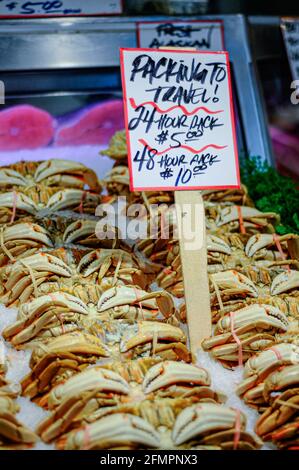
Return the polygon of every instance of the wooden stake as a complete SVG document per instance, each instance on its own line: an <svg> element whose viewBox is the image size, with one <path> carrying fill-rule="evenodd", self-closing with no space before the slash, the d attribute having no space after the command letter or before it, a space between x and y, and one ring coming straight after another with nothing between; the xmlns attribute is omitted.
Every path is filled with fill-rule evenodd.
<svg viewBox="0 0 299 470"><path fill-rule="evenodd" d="M184 285L188 327L190 343L190 348L196 360L196 354L201 347L201 343L203 339L211 335L211 316L209 286L207 268L207 254L206 241L205 214L203 200L200 191L175 191L175 198L178 221L183 226L179 227L180 235L180 250ZM200 235L203 245L194 249L190 249L190 241L186 237L186 230L183 230L184 226L184 217L186 217L186 210L189 210L191 214L192 226ZM194 210L195 205L201 205L200 216L199 211Z"/></svg>

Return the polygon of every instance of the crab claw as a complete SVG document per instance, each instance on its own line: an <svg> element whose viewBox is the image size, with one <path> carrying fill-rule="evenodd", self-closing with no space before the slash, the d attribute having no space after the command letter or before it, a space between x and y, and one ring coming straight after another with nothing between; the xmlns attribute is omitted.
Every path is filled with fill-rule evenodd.
<svg viewBox="0 0 299 470"><path fill-rule="evenodd" d="M122 286L118 286L107 290L101 296L98 303L98 310L101 312L114 307L124 305L129 305L141 303L145 307L154 309L157 308L156 298L159 292L149 293L139 288L133 287Z"/></svg>
<svg viewBox="0 0 299 470"><path fill-rule="evenodd" d="M97 221L89 220L77 220L69 225L65 231L63 237L63 241L67 243L74 243L84 237L88 235L95 234L96 227Z"/></svg>
<svg viewBox="0 0 299 470"><path fill-rule="evenodd" d="M207 241L206 239L207 246L207 250L211 252L218 252L223 253L229 255L233 252L232 251L229 245L222 239L216 236L212 235L207 235Z"/></svg>
<svg viewBox="0 0 299 470"><path fill-rule="evenodd" d="M286 332L289 326L289 322L287 318L278 308L268 305L253 304L247 307L234 311L234 328L240 332L244 332L248 331L248 328L263 328L267 329L274 328ZM215 331L216 334L221 334L228 331L231 331L232 327L232 321L231 316L225 316L219 320L216 326Z"/></svg>
<svg viewBox="0 0 299 470"><path fill-rule="evenodd" d="M128 395L130 391L130 388L126 381L118 374L112 371L103 369L99 367L92 367L72 377L62 384L54 388L50 394L48 399L48 403L51 408L60 404L66 399L73 397L77 397L86 392L93 392L96 394L97 391L107 391L113 393L118 393Z"/></svg>
<svg viewBox="0 0 299 470"><path fill-rule="evenodd" d="M153 392L161 388L167 387L173 384L182 383L194 384L207 386L210 385L210 378L208 373L205 369L189 364L172 361L166 361L160 364L157 364L150 368L146 374L143 383L143 389L146 394Z"/></svg>
<svg viewBox="0 0 299 470"><path fill-rule="evenodd" d="M21 305L19 310L21 315L26 317L37 316L43 311L52 308L63 307L67 308L73 312L85 315L88 315L88 309L85 303L78 298L67 293L58 292L54 292L54 293L46 295L41 296L28 303Z"/></svg>
<svg viewBox="0 0 299 470"><path fill-rule="evenodd" d="M32 240L40 242L46 246L52 247L53 245L52 241L47 231L42 227L36 224L32 223L21 223L6 227L3 232L3 241L6 242L14 240Z"/></svg>
<svg viewBox="0 0 299 470"><path fill-rule="evenodd" d="M14 192L5 192L7 193L0 194L0 207L13 208L19 209L34 215L38 210L37 206L34 203L31 198L27 197L25 194Z"/></svg>
<svg viewBox="0 0 299 470"><path fill-rule="evenodd" d="M100 195L94 194L78 189L66 189L59 191L50 197L47 203L46 208L53 211L64 210L76 207L79 207L81 203L87 204L91 204L95 207L99 204L100 200Z"/></svg>
<svg viewBox="0 0 299 470"><path fill-rule="evenodd" d="M290 271L286 271L282 273L281 273L274 278L271 287L271 294L273 295L277 295L290 290L293 289L299 288L299 271L291 270Z"/></svg>
<svg viewBox="0 0 299 470"><path fill-rule="evenodd" d="M116 447L121 447L133 445L155 448L159 448L160 444L160 438L153 426L143 419L139 417L124 413L117 413L117 414L106 416L80 430L71 432L65 437L60 440L59 447L66 450L93 449L104 449ZM85 438L88 434L88 439Z"/></svg>
<svg viewBox="0 0 299 470"><path fill-rule="evenodd" d="M139 321L133 328L133 334L132 329L128 328L125 332L124 336L120 344L120 352L126 352L135 347L139 345L151 342L156 338L157 342L160 338L160 340L173 342L186 342L186 337L181 329L172 325L158 322L148 321Z"/></svg>
<svg viewBox="0 0 299 470"><path fill-rule="evenodd" d="M246 276L236 271L232 270L220 272L210 275L212 282L216 284L220 289L236 289L248 294L254 297L258 297L258 291L253 282Z"/></svg>
<svg viewBox="0 0 299 470"><path fill-rule="evenodd" d="M199 405L195 405L184 409L178 416L173 427L172 438L175 445L180 445L192 439L196 439L208 434L212 434L218 431L223 431L233 429L235 428L239 413L233 409L224 407L221 405L209 403L202 403ZM240 426L242 431L245 427L246 423L246 419L242 412L240 415Z"/></svg>
<svg viewBox="0 0 299 470"><path fill-rule="evenodd" d="M219 227L239 219L240 213L241 213L243 220L251 220L258 219L262 225L268 224L262 220L273 219L276 221L280 220L278 214L270 212L268 213L264 213L252 207L246 206L228 206L221 210L216 219L216 225Z"/></svg>
<svg viewBox="0 0 299 470"><path fill-rule="evenodd" d="M13 266L8 280L6 284L6 289L9 290L13 287L16 281L28 267L37 272L48 272L62 276L67 277L72 277L72 271L66 263L65 263L59 258L50 254L42 252L22 259L15 262Z"/></svg>
<svg viewBox="0 0 299 470"><path fill-rule="evenodd" d="M0 187L13 186L22 186L24 187L28 185L26 178L25 178L19 173L18 172L8 168L3 168L5 169L0 170Z"/></svg>

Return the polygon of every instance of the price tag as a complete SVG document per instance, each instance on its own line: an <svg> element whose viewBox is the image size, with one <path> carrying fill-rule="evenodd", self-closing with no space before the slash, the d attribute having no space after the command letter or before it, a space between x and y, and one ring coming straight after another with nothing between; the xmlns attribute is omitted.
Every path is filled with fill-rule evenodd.
<svg viewBox="0 0 299 470"><path fill-rule="evenodd" d="M122 13L122 0L90 0L86 1L82 0L59 0L37 1L20 1L0 0L0 18L29 17L74 16L78 15L82 16L89 15L110 15Z"/></svg>
<svg viewBox="0 0 299 470"><path fill-rule="evenodd" d="M208 52L172 50L132 49L121 49L121 64L127 136L129 154L130 186L133 191L211 189L236 188L240 187L237 149L228 52Z"/></svg>
<svg viewBox="0 0 299 470"><path fill-rule="evenodd" d="M291 70L294 81L299 79L299 20L290 18L282 18L281 25L282 30L287 52Z"/></svg>
<svg viewBox="0 0 299 470"><path fill-rule="evenodd" d="M157 49L165 47L174 47L193 48L201 50L221 51L225 49L224 44L224 34L222 21L217 21L189 20L191 21L147 22L137 22L137 41L138 47L145 48L153 48Z"/></svg>

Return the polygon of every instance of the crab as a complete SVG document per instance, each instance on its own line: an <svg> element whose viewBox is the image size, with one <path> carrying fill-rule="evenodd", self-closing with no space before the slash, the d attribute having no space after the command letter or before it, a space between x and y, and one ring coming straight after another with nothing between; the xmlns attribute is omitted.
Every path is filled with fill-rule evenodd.
<svg viewBox="0 0 299 470"><path fill-rule="evenodd" d="M293 446L298 447L298 428L299 384L299 364L287 366L269 376L265 383L269 387L273 394L271 401L271 406L267 408L258 420L256 424L256 433L265 440L271 440L282 448L289 448ZM270 396L267 392L264 397Z"/></svg>
<svg viewBox="0 0 299 470"><path fill-rule="evenodd" d="M56 292L54 293L39 297L28 303L22 304L20 308L17 321L3 330L2 335L8 341L17 349L23 348L37 341L41 341L49 336L53 336L80 329L88 323L90 313L87 305L78 298L65 293Z"/></svg>
<svg viewBox="0 0 299 470"><path fill-rule="evenodd" d="M158 433L153 426L149 424L146 420L132 414L124 413L118 413L113 415L105 417L93 423L87 425L81 429L73 431L58 441L58 448L65 450L100 450L107 449L111 450L126 449L133 449L160 448L160 438Z"/></svg>
<svg viewBox="0 0 299 470"><path fill-rule="evenodd" d="M159 286L168 291L176 297L180 298L184 296L184 288L182 268L180 253L178 253L174 258L170 265L165 268L158 274L157 279Z"/></svg>
<svg viewBox="0 0 299 470"><path fill-rule="evenodd" d="M232 204L249 205L251 201L249 200L248 193L247 189L245 185L241 185L241 189L234 189L216 190L218 191L212 190L205 190L201 191L204 201L216 202Z"/></svg>
<svg viewBox="0 0 299 470"><path fill-rule="evenodd" d="M157 319L162 316L162 318L171 319L175 312L174 304L171 296L164 291L147 292L135 286L123 286L119 285L111 288L105 291L101 296L98 303L98 312L104 316L106 315L110 318L117 319L122 318L133 321L136 319L153 320Z"/></svg>
<svg viewBox="0 0 299 470"><path fill-rule="evenodd" d="M299 271L291 270L285 270L285 271L277 275L273 280L271 286L271 295L278 295L287 292L291 290L295 290L299 289Z"/></svg>
<svg viewBox="0 0 299 470"><path fill-rule="evenodd" d="M7 167L3 167L0 171L0 188L23 188L39 184L46 186L57 186L77 188L83 189L86 184L92 190L97 191L101 191L101 186L94 172L81 163L68 160L55 159L39 162L18 162Z"/></svg>
<svg viewBox="0 0 299 470"><path fill-rule="evenodd" d="M7 192L0 194L0 223L3 224L11 222L25 217L29 215L35 215L38 211L37 205L33 202L31 198L22 193L13 191L14 192Z"/></svg>
<svg viewBox="0 0 299 470"><path fill-rule="evenodd" d="M127 149L126 134L125 130L120 130L122 131L117 131L113 136L110 141L108 149L101 151L101 155L106 155L115 160L119 162L120 161L126 161L128 152Z"/></svg>
<svg viewBox="0 0 299 470"><path fill-rule="evenodd" d="M270 212L261 212L253 207L232 205L226 206L219 204L218 206L206 207L208 217L207 220L207 228L216 232L244 232L254 234L261 231L273 233L274 231L273 224L279 223L279 218L278 214Z"/></svg>
<svg viewBox="0 0 299 470"><path fill-rule="evenodd" d="M107 225L105 227L105 237L101 236L102 235L97 229L97 220L78 220L73 222L68 226L64 232L63 237L63 243L70 244L77 244L93 248L97 247L102 248L106 247L107 248L114 249L119 246L119 242L120 234L118 228Z"/></svg>
<svg viewBox="0 0 299 470"><path fill-rule="evenodd" d="M22 395L26 396L41 406L47 406L47 395L54 386L64 381L69 377L81 371L89 365L94 363L100 358L108 358L110 354L108 349L99 338L91 334L80 332L71 332L48 340L41 344L37 345L34 349L31 356L30 363L31 372L21 380Z"/></svg>
<svg viewBox="0 0 299 470"><path fill-rule="evenodd" d="M255 304L248 307L243 308L230 313L221 318L217 323L214 332L214 336L203 341L202 344L203 349L210 352L214 358L218 360L225 366L230 368L236 363L244 362L257 352L276 343L275 333L286 332L289 326L289 322L286 316L278 309L272 306Z"/></svg>
<svg viewBox="0 0 299 470"><path fill-rule="evenodd" d="M100 284L101 286L105 285L110 286L126 284L136 285L144 289L148 287L149 283L153 280L153 276L144 273L139 267L132 254L120 249L105 249L101 249L92 251L83 256L78 265L78 271L83 277Z"/></svg>
<svg viewBox="0 0 299 470"><path fill-rule="evenodd" d="M200 445L206 446L211 445L216 445L225 450L239 449L250 450L259 449L262 445L262 441L258 438L246 432L246 418L244 414L238 410L211 403L201 403L186 408L177 416L172 432L172 440L177 447L181 446L188 449L193 449Z"/></svg>
<svg viewBox="0 0 299 470"><path fill-rule="evenodd" d="M96 208L101 202L101 197L99 194L79 189L66 188L57 192L50 197L45 205L44 209L49 210L51 213L64 210L72 210L77 212L94 214Z"/></svg>
<svg viewBox="0 0 299 470"><path fill-rule="evenodd" d="M15 416L19 409L18 405L9 397L0 395L0 449L5 450L10 450L25 449L33 446L37 440L37 435L20 423Z"/></svg>
<svg viewBox="0 0 299 470"><path fill-rule="evenodd" d="M290 240L298 240L299 236L294 234L289 234L281 236L270 234L260 233L262 234L257 234L252 236L248 241L245 248L245 252L248 257L252 257L258 253L262 249L275 246L275 245L286 242Z"/></svg>
<svg viewBox="0 0 299 470"><path fill-rule="evenodd" d="M129 197L131 193L129 188L130 182L129 171L128 166L120 165L113 168L104 178L103 182L109 194L113 197L109 198L110 202L114 201L116 196L120 195Z"/></svg>
<svg viewBox="0 0 299 470"><path fill-rule="evenodd" d="M38 294L38 286L52 277L59 276L69 278L72 276L72 269L60 258L44 252L41 252L36 254L20 259L14 263L2 269L1 277L3 283L1 297L2 302L7 306L14 304L14 305L28 301L32 295L37 298Z"/></svg>
<svg viewBox="0 0 299 470"><path fill-rule="evenodd" d="M41 226L35 223L27 222L17 223L10 226L4 226L0 227L0 267L1 267L25 255L28 256L35 253L41 248L49 248L53 246L53 243L49 233Z"/></svg>
<svg viewBox="0 0 299 470"><path fill-rule="evenodd" d="M125 358L130 359L138 358L141 354L144 357L157 357L166 360L183 360L186 362L192 362L192 356L185 345L186 341L186 337L183 331L178 327L164 323L152 321L139 321L127 328L123 335L120 345L120 352Z"/></svg>
<svg viewBox="0 0 299 470"><path fill-rule="evenodd" d="M243 380L237 387L236 392L248 405L260 410L265 408L267 404L264 398L264 387L266 378L277 370L286 365L299 364L299 350L297 345L286 343L281 343L261 352L257 355L250 358L247 362L244 369Z"/></svg>

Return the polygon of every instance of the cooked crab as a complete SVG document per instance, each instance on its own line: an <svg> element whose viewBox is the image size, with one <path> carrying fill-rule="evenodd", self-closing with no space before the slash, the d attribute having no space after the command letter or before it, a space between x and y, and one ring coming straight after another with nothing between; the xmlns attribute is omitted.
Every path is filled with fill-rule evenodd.
<svg viewBox="0 0 299 470"><path fill-rule="evenodd" d="M209 352L224 365L230 367L236 363L242 363L255 353L270 346L276 342L275 334L281 332L287 332L289 325L287 318L279 309L271 306L255 304L227 314L218 321L216 325L213 337L206 339L202 342L202 347Z"/></svg>
<svg viewBox="0 0 299 470"><path fill-rule="evenodd" d="M109 289L102 294L98 303L98 309L99 313L115 319L122 318L129 320L141 319L150 320L161 318L171 318L175 312L174 304L171 296L164 291L147 292L135 286L117 286Z"/></svg>
<svg viewBox="0 0 299 470"><path fill-rule="evenodd" d="M4 338L12 344L17 349L26 347L31 343L37 341L41 341L50 336L55 336L80 329L88 323L90 313L88 307L78 298L65 293L57 292L39 297L28 303L22 304L19 310L18 319L15 323L4 329L2 333Z"/></svg>
<svg viewBox="0 0 299 470"><path fill-rule="evenodd" d="M46 229L39 225L31 222L24 223L18 223L8 226L0 227L0 267L25 255L28 256L33 254L41 248L46 247L51 247L53 246L51 238Z"/></svg>
<svg viewBox="0 0 299 470"><path fill-rule="evenodd" d="M89 247L109 248L113 249L119 246L119 230L115 227L105 225L105 231L99 231L97 227L97 220L77 220L70 224L66 229L63 235L63 242L66 243L78 244Z"/></svg>
<svg viewBox="0 0 299 470"><path fill-rule="evenodd" d="M169 324L151 321L138 321L133 325L128 327L124 333L120 346L120 351L124 357L132 359L139 357L141 355L144 357L150 356L157 357L167 360L183 360L186 362L192 362L192 357L185 344L186 342L186 337L183 331L179 328Z"/></svg>
<svg viewBox="0 0 299 470"><path fill-rule="evenodd" d="M39 184L46 186L57 186L77 188L83 189L86 184L91 190L100 191L101 186L94 172L82 164L71 160L55 159L45 161L39 162L19 162L3 168L0 171L0 188L23 188Z"/></svg>
<svg viewBox="0 0 299 470"><path fill-rule="evenodd" d="M0 290L2 302L8 306L12 304L23 303L29 300L31 296L38 297L38 286L52 277L59 276L67 278L72 277L72 269L61 259L48 253L40 252L40 253L25 257L2 269L0 274L3 284Z"/></svg>
<svg viewBox="0 0 299 470"><path fill-rule="evenodd" d="M221 406L223 405L208 403L201 403L189 407L183 410L177 418L172 431L172 440L176 446L183 446L190 449L194 448L198 445L218 445L222 449L226 450L239 449L250 450L259 449L262 444L261 440L254 436L246 432L246 418L244 414L238 410Z"/></svg>
<svg viewBox="0 0 299 470"><path fill-rule="evenodd" d="M64 381L67 378L81 371L90 364L94 364L99 358L105 357L109 357L109 353L108 349L99 338L90 334L78 332L72 332L55 338L51 338L43 344L39 345L33 350L30 361L31 373L24 378L21 383L23 395L27 396L41 404L46 403L44 396L57 384Z"/></svg>
<svg viewBox="0 0 299 470"><path fill-rule="evenodd" d="M107 287L115 285L124 284L137 285L143 289L147 288L153 277L142 272L131 254L121 249L98 249L90 252L83 256L78 265L78 271L83 277Z"/></svg>
<svg viewBox="0 0 299 470"><path fill-rule="evenodd" d="M285 365L299 364L299 349L295 344L281 343L261 352L257 355L250 358L247 362L244 369L243 381L237 386L236 393L241 396L248 405L262 410L267 404L264 397L264 383L268 376Z"/></svg>

